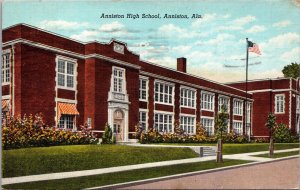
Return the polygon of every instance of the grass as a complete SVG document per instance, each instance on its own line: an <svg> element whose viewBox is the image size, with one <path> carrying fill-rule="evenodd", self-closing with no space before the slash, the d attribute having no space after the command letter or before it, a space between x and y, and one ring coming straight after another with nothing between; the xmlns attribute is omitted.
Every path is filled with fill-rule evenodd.
<svg viewBox="0 0 300 190"><path fill-rule="evenodd" d="M70 146L58 146L52 147L30 148L10 150L3 150L3 177L12 177L29 175L49 173L70 171L94 169L135 164L137 164L170 160L182 159L198 157L198 155L189 148L182 148L142 147L137 147L117 145L74 145Z"/></svg>
<svg viewBox="0 0 300 190"><path fill-rule="evenodd" d="M292 151L290 152L275 153L274 154L272 158L279 158L286 157L290 156L299 155L299 151ZM265 157L269 158L269 154L268 153L266 154L255 155L255 156L260 157Z"/></svg>
<svg viewBox="0 0 300 190"><path fill-rule="evenodd" d="M246 153L250 152L267 151L269 146L269 143L247 143L243 144L223 144L223 154L226 155L231 154ZM299 143L275 143L274 146L275 150L289 149L294 148L299 148ZM191 146L216 146L216 144L209 144L193 143L189 143L183 144L185 143L180 144L176 143L170 143L167 145L172 145ZM165 146L168 143L164 143Z"/></svg>
<svg viewBox="0 0 300 190"><path fill-rule="evenodd" d="M152 168L135 170L121 172L108 174L99 175L82 177L65 179L57 180L53 180L37 182L23 183L19 184L5 185L4 188L11 189L53 189L57 190L64 189L81 189L91 187L102 186L106 185L119 183L152 178L173 175L177 174L210 169L216 168L247 163L251 161L231 160L224 160L224 163L217 163L214 161L209 161L187 164L183 164L177 165Z"/></svg>

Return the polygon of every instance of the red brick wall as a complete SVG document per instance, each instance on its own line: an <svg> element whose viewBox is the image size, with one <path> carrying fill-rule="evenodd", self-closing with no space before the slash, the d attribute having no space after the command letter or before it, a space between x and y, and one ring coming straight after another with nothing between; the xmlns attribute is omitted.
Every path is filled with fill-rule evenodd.
<svg viewBox="0 0 300 190"><path fill-rule="evenodd" d="M10 95L10 85L6 85L2 86L2 96L6 95Z"/></svg>
<svg viewBox="0 0 300 190"><path fill-rule="evenodd" d="M59 98L68 99L75 100L75 91L68 90L62 89L58 89L57 96Z"/></svg>
<svg viewBox="0 0 300 190"><path fill-rule="evenodd" d="M153 127L154 123L153 124L154 112L154 79L151 77L149 77L149 84L148 82L149 88L149 95L148 102L149 100L148 107L149 105L148 120L148 127L151 128Z"/></svg>
<svg viewBox="0 0 300 190"><path fill-rule="evenodd" d="M135 124L136 126L139 122L139 71L136 69L126 68L126 77L127 91L129 98L129 103L130 101L129 108L129 132L135 132Z"/></svg>
<svg viewBox="0 0 300 190"><path fill-rule="evenodd" d="M19 80L21 80L21 96L17 98L21 98L22 114L35 114L41 112L44 114L45 119L49 125L55 125L54 119L55 111L54 113L55 101L55 75L56 77L55 68L56 65L55 60L56 55L52 52L40 49L25 45L22 45L22 53L21 72L21 77L15 77ZM19 90L18 85L15 89Z"/></svg>

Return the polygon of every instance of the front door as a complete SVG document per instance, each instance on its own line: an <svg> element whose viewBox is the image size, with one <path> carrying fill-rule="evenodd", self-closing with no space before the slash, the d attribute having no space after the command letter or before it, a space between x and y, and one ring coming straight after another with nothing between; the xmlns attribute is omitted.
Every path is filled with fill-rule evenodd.
<svg viewBox="0 0 300 190"><path fill-rule="evenodd" d="M124 116L123 112L120 110L116 110L114 114L114 118L113 131L116 138L117 143L119 141L123 141L124 139L124 123L123 125Z"/></svg>

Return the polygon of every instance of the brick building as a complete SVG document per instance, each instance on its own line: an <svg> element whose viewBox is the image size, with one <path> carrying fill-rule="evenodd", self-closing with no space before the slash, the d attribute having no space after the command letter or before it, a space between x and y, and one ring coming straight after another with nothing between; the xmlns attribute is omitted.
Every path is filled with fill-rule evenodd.
<svg viewBox="0 0 300 190"><path fill-rule="evenodd" d="M109 123L112 126L118 141L130 141L135 130L135 125L140 123L145 129L155 127L161 132L174 132L174 122L180 121L180 125L186 133L195 134L195 123L201 122L210 134L214 134L214 117L220 110L221 105L226 104L230 117L228 130L233 130L240 134L255 136L268 136L267 131L264 126L265 119L269 111L268 102L268 96L275 110L281 111L283 102L283 113L279 113L279 120L287 124L296 133L296 125L299 133L299 80L287 79L274 79L249 82L250 92L245 93L243 83L223 84L186 73L186 58L177 58L177 70L168 68L141 60L139 56L129 51L125 43L114 40L106 44L97 42L84 43L24 24L18 24L3 30L2 101L2 110L6 113L17 115L43 113L48 124L62 128L76 130L77 126L87 123L92 127L95 133L103 134L105 123ZM267 85L258 89L256 84L260 82ZM272 88L267 86L271 80ZM296 112L296 99L298 108ZM272 93L272 97L267 95Z"/></svg>

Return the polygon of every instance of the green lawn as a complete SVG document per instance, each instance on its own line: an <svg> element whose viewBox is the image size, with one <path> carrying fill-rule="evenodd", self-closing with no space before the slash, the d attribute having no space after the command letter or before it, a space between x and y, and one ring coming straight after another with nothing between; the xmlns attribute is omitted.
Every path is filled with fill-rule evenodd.
<svg viewBox="0 0 300 190"><path fill-rule="evenodd" d="M233 160L224 160L224 163L217 163L214 161L209 161L196 163L175 165L173 166L168 166L153 168L134 170L130 171L107 174L91 176L74 178L57 180L53 180L38 182L23 183L21 184L5 185L4 188L11 189L53 189L57 190L64 189L81 189L91 187L102 186L106 185L119 183L152 178L171 175L190 172L197 171L205 170L214 168L218 168L228 166L249 163L249 161Z"/></svg>
<svg viewBox="0 0 300 190"><path fill-rule="evenodd" d="M102 168L126 165L137 164L161 161L181 159L198 157L198 155L189 148L170 148L146 147L148 148L117 145L74 145L70 146L59 146L35 148L29 148L10 150L3 150L3 177L11 177L29 175L68 171L83 170Z"/></svg>
<svg viewBox="0 0 300 190"><path fill-rule="evenodd" d="M290 152L275 153L273 154L275 155L271 158L279 158L291 156L295 155L299 155L299 151L292 151ZM269 158L269 154L259 154L261 155L256 155L254 156L261 157L265 157Z"/></svg>
<svg viewBox="0 0 300 190"><path fill-rule="evenodd" d="M247 143L243 144L223 144L223 154L234 154L251 152L266 151L268 151L269 143ZM277 150L287 149L296 148L300 148L299 143L275 143L274 147L276 151ZM191 143L184 143L180 144L176 143L164 143L164 145L171 145L191 146L216 146L216 144L211 144Z"/></svg>

